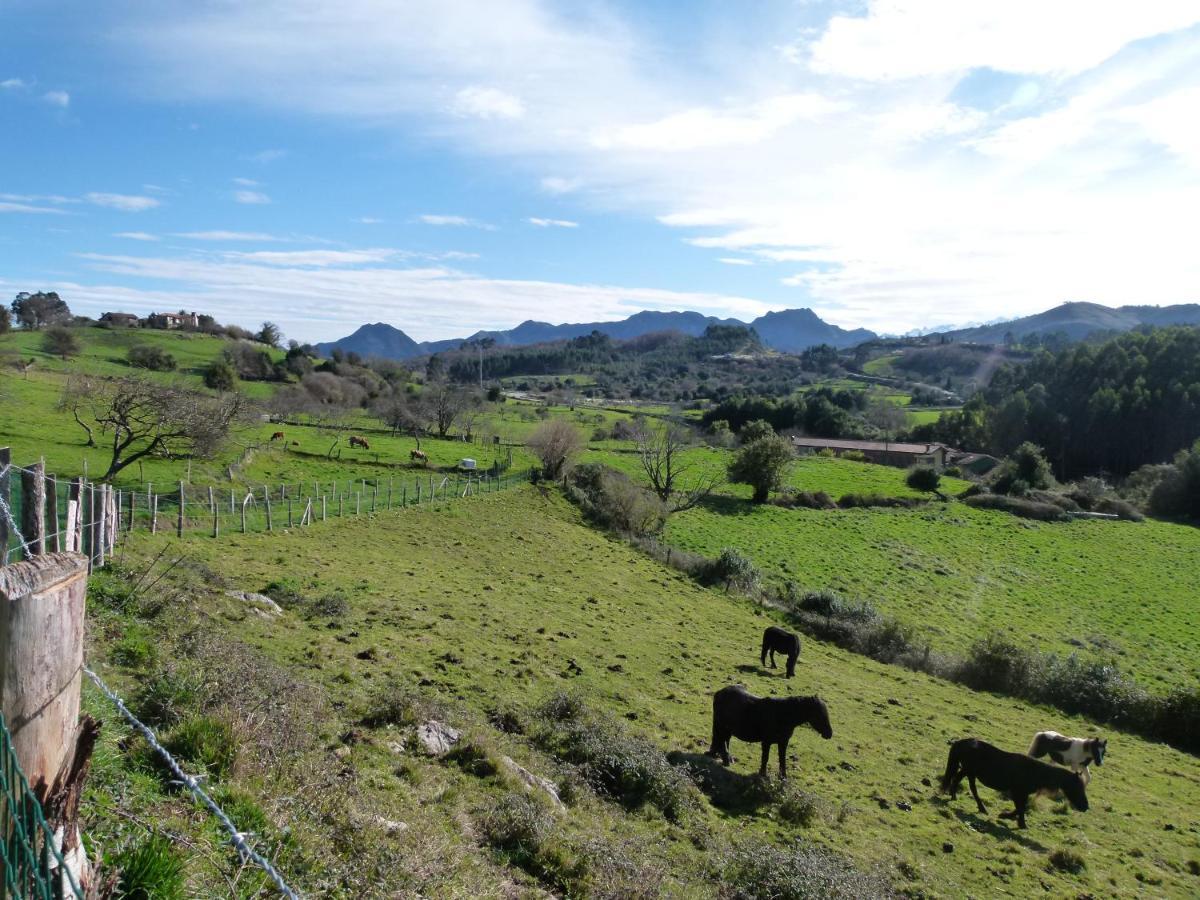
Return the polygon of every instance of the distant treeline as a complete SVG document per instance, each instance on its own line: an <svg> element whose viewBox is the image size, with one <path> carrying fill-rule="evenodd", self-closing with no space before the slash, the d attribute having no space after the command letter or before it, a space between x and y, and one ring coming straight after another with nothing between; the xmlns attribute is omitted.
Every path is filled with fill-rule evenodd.
<svg viewBox="0 0 1200 900"><path fill-rule="evenodd" d="M713 325L697 338L673 332L656 333L622 341L596 331L567 341L520 347L492 347L482 350L483 380L528 376L531 390L536 388L539 378L585 373L596 382L592 391L600 396L687 401L704 398L720 399L748 389L767 396L784 395L795 389L806 362L797 356L766 353L755 330L746 327ZM430 359L430 371L443 370L452 381L477 384L480 376L480 351L472 345L460 350L436 355Z"/></svg>
<svg viewBox="0 0 1200 900"><path fill-rule="evenodd" d="M1122 476L1145 464L1165 462L1200 438L1200 329L1185 326L1121 334L1099 344L1083 343L1054 353L1041 351L1026 365L1000 367L987 385L959 411L945 414L936 422L916 427L910 432L913 439L937 441L1003 456L1027 440L1043 447L1060 480L1101 472Z"/></svg>
<svg viewBox="0 0 1200 900"><path fill-rule="evenodd" d="M862 391L821 387L802 394L797 394L780 399L758 396L738 396L721 401L706 412L702 421L707 427L718 421L726 421L733 431L739 431L748 421L761 420L768 422L779 432L797 428L810 436L854 438L875 433L859 415L868 405L868 394Z"/></svg>

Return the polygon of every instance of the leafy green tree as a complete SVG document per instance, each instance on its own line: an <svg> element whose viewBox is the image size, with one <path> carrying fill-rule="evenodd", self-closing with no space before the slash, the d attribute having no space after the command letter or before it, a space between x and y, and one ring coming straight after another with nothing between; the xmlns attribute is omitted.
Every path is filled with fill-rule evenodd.
<svg viewBox="0 0 1200 900"><path fill-rule="evenodd" d="M773 434L744 445L735 456L728 468L728 477L731 482L749 484L752 488L752 503L765 503L771 491L778 491L782 486L788 470L794 458L790 441Z"/></svg>
<svg viewBox="0 0 1200 900"><path fill-rule="evenodd" d="M222 392L232 391L237 385L237 375L232 365L225 358L217 358L206 368L204 375L204 382L207 387Z"/></svg>
<svg viewBox="0 0 1200 900"><path fill-rule="evenodd" d="M279 327L275 323L268 321L264 321L259 331L255 336L256 340L271 347L279 347L282 342L282 333Z"/></svg>
<svg viewBox="0 0 1200 900"><path fill-rule="evenodd" d="M992 482L992 488L996 493L1020 495L1030 490L1045 490L1055 486L1055 481L1050 466L1041 447L1027 441L1018 446L1008 458L996 469Z"/></svg>
<svg viewBox="0 0 1200 900"><path fill-rule="evenodd" d="M22 292L16 296L11 305L13 316L23 328L34 330L49 325L70 323L72 316L70 309L56 292L38 292L33 294Z"/></svg>
<svg viewBox="0 0 1200 900"><path fill-rule="evenodd" d="M929 466L915 466L907 473L906 483L911 489L932 493L937 493L940 485L940 475L936 468Z"/></svg>
<svg viewBox="0 0 1200 900"><path fill-rule="evenodd" d="M8 333L12 327L12 315L8 308L0 305L0 334Z"/></svg>
<svg viewBox="0 0 1200 900"><path fill-rule="evenodd" d="M1200 520L1200 440L1188 450L1180 451L1176 456L1172 465L1166 472L1150 494L1150 508L1156 515L1185 517L1194 520Z"/></svg>
<svg viewBox="0 0 1200 900"><path fill-rule="evenodd" d="M767 437L775 435L775 430L771 424L767 421L762 419L757 419L748 422L743 426L740 433L740 437L743 444L747 445Z"/></svg>
<svg viewBox="0 0 1200 900"><path fill-rule="evenodd" d="M48 353L57 356L65 360L78 354L82 348L79 339L70 329L60 326L50 328L45 334L43 341L43 350Z"/></svg>

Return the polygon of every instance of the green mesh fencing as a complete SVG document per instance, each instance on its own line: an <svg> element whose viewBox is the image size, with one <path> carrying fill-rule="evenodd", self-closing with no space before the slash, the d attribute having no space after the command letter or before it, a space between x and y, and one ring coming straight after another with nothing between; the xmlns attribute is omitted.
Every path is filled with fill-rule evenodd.
<svg viewBox="0 0 1200 900"><path fill-rule="evenodd" d="M83 899L84 895L68 871L66 880L61 875L67 871L62 857L55 845L52 830L45 819L41 805L31 791L24 775L19 767L12 741L2 714L0 715L0 847L4 870L0 896L4 900L60 900L65 897Z"/></svg>

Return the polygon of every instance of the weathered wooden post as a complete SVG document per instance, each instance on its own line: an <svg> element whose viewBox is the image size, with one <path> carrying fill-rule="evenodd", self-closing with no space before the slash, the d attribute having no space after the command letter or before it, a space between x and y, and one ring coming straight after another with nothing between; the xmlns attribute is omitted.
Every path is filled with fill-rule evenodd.
<svg viewBox="0 0 1200 900"><path fill-rule="evenodd" d="M219 511L215 499L214 489L211 485L209 488L210 499L210 503L212 514L212 534L213 538L219 537Z"/></svg>
<svg viewBox="0 0 1200 900"><path fill-rule="evenodd" d="M96 510L97 521L95 534L97 539L93 549L93 565L102 567L105 563L105 550L107 538L105 528L107 521L106 485L102 484L99 487L99 495Z"/></svg>
<svg viewBox="0 0 1200 900"><path fill-rule="evenodd" d="M179 504L177 526L177 537L183 537L185 515L185 494L184 481L178 482L179 490Z"/></svg>
<svg viewBox="0 0 1200 900"><path fill-rule="evenodd" d="M360 492L355 492L355 515L356 517L361 515L361 496L362 496Z"/></svg>
<svg viewBox="0 0 1200 900"><path fill-rule="evenodd" d="M290 529L293 525L293 506L291 497L287 497L287 506L288 526Z"/></svg>
<svg viewBox="0 0 1200 900"><path fill-rule="evenodd" d="M138 494L136 491L131 490L128 495L129 497L129 503L128 524L127 531L132 534L135 524L135 517L136 501Z"/></svg>
<svg viewBox="0 0 1200 900"><path fill-rule="evenodd" d="M321 499L321 510L322 522L327 521L327 513L326 496L322 492Z"/></svg>
<svg viewBox="0 0 1200 900"><path fill-rule="evenodd" d="M241 532L246 535L247 532L247 527L246 508L252 497L253 496L249 492L243 501L241 509Z"/></svg>
<svg viewBox="0 0 1200 900"><path fill-rule="evenodd" d="M82 477L77 477L70 482L67 509L67 550L73 552L82 552L83 544L83 481Z"/></svg>
<svg viewBox="0 0 1200 900"><path fill-rule="evenodd" d="M153 493L152 497L151 512L150 511L151 518L150 529L151 533L156 533L157 529L157 515L158 495Z"/></svg>
<svg viewBox="0 0 1200 900"><path fill-rule="evenodd" d="M52 552L59 552L63 549L62 544L62 530L59 523L59 508L57 492L57 483L56 477L52 474L47 477L48 486L47 503L47 518L53 531L47 549Z"/></svg>
<svg viewBox="0 0 1200 900"><path fill-rule="evenodd" d="M59 553L38 556L28 561L0 568L0 705L20 767L44 811L69 869L79 884L88 884L87 860L78 829L78 807L99 727L92 718L79 718L84 626L84 609L88 560L80 554Z"/></svg>
<svg viewBox="0 0 1200 900"><path fill-rule="evenodd" d="M21 471L22 497L21 531L25 542L24 555L26 559L45 554L45 490L44 463L40 461Z"/></svg>

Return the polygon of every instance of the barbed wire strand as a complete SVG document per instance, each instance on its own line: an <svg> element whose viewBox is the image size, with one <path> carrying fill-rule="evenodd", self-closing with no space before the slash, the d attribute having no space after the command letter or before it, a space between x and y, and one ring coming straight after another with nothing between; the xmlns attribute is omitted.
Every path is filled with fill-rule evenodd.
<svg viewBox="0 0 1200 900"><path fill-rule="evenodd" d="M185 773L173 757L159 742L151 729L140 721L128 709L121 698L107 686L97 673L85 666L81 669L114 705L130 725L141 734L164 761L179 782L188 788L199 801L219 820L230 836L230 842L245 862L253 862L269 876L282 896L294 900L299 900L299 896L291 889L269 861L247 844L244 833L239 831L228 815L200 786L196 778Z"/></svg>

